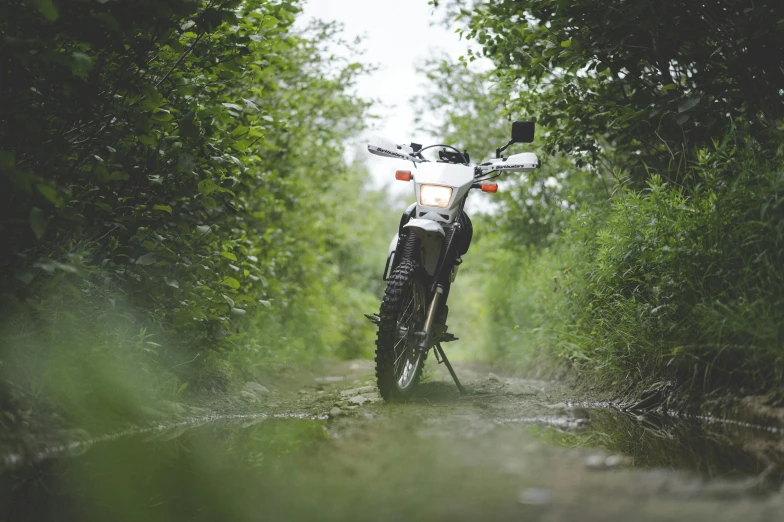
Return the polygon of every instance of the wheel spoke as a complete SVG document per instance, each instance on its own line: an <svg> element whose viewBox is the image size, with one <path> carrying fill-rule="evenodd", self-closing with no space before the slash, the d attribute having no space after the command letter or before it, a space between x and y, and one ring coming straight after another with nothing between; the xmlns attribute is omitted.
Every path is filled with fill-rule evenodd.
<svg viewBox="0 0 784 522"><path fill-rule="evenodd" d="M400 324L408 325L409 322L414 315L414 311L412 311L406 319L399 321L399 325Z"/></svg>
<svg viewBox="0 0 784 522"><path fill-rule="evenodd" d="M416 295L412 288L410 293L410 297L404 310L399 315L405 318L398 320L398 333L401 325L407 326L407 333L398 340L393 348L393 353L397 356L393 365L397 376L400 359L407 353L408 342L404 345L404 349L398 354L398 348L401 342L408 340L412 330L409 323L414 316L416 308L412 309L412 304L415 304L416 300Z"/></svg>
<svg viewBox="0 0 784 522"><path fill-rule="evenodd" d="M408 303L405 308L399 315L398 317L404 317L411 307L411 304L415 302L415 296L412 291L411 299L408 299ZM398 325L402 324L406 324L408 320L408 318L404 320L399 319L398 321ZM410 316L409 314L409 318L414 315L415 310L412 310Z"/></svg>
<svg viewBox="0 0 784 522"><path fill-rule="evenodd" d="M401 337L395 345L393 349L393 353L397 354L397 348L402 341L406 340L408 336L406 336L408 335ZM405 349L401 354L405 352ZM396 361L397 363L397 358Z"/></svg>
<svg viewBox="0 0 784 522"><path fill-rule="evenodd" d="M403 316L406 314L414 301L413 295L412 297L409 301L406 307L400 315ZM413 311L412 309L412 313L413 315Z"/></svg>
<svg viewBox="0 0 784 522"><path fill-rule="evenodd" d="M413 309L409 315L405 319L401 319L398 323L399 324L403 324L407 326L408 326L409 321L414 317L414 313Z"/></svg>
<svg viewBox="0 0 784 522"><path fill-rule="evenodd" d="M408 352L408 344L406 344L401 352L397 357L393 365L397 374L397 370L399 362L403 356L404 355Z"/></svg>

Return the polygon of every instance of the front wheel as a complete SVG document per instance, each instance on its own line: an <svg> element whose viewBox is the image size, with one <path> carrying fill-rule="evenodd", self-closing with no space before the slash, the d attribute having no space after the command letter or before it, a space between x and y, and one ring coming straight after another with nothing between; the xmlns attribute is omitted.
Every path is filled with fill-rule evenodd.
<svg viewBox="0 0 784 522"><path fill-rule="evenodd" d="M376 346L376 373L379 391L382 397L388 401L407 398L418 383L422 372L425 355L418 347L419 339L415 334L424 328L426 310L425 271L416 263L409 260L403 260L390 275L380 310Z"/></svg>

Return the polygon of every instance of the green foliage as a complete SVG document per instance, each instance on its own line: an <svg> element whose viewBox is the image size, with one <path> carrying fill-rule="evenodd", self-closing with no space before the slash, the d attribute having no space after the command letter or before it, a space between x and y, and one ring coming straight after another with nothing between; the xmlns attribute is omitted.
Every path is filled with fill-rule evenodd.
<svg viewBox="0 0 784 522"><path fill-rule="evenodd" d="M457 0L451 8L467 24L459 33L481 45L481 53L469 52L464 61L472 61L480 55L492 59L496 67L492 74L516 94L504 105L507 113L535 114L538 122L553 131L547 136L547 150L575 154L578 161L605 162L612 151L615 163L630 168L635 180L642 183L651 167L662 175L681 176L687 162L684 152L709 145L711 139L722 135L729 119L750 123L749 132L761 143L774 143L777 135L769 133L783 116L781 58L784 53L784 5L775 0L750 3L725 0L704 4L680 0L670 2L573 0L509 0L473 3L472 10Z"/></svg>
<svg viewBox="0 0 784 522"><path fill-rule="evenodd" d="M489 323L486 344L498 357L527 362L560 358L588 374L627 378L629 385L662 376L698 390L732 386L766 390L780 383L784 366L782 280L781 145L783 106L780 60L784 46L784 11L777 1L751 4L723 1L705 5L679 1L655 4L646 1L540 0L487 2L454 0L446 7L448 15L466 23L458 32L482 46L460 60L467 65L481 55L491 59L496 68L481 75L445 62L427 68L433 87L425 102L430 108L456 108L435 131L460 144L479 142L469 126L498 112L512 119L537 119L537 152L544 156L542 173L503 185L498 208L488 217L494 224L474 248L490 249L487 262L494 276L483 280Z"/></svg>
<svg viewBox="0 0 784 522"><path fill-rule="evenodd" d="M23 3L13 2L5 8L6 64L12 82L4 82L0 147L11 161L2 188L11 203L3 208L3 242L15 246L2 252L6 291L33 292L12 275L53 254L51 245L77 236L88 245L91 261L115 272L116 277L134 286L133 298L166 310L159 318L196 342L207 342L230 332L231 310L252 309L273 294L289 293L300 275L292 262L305 244L307 213L292 212L308 194L328 187L327 172L340 172L342 141L360 126L365 104L344 94L363 67L326 60L317 51L320 42L334 37L334 27L315 27L308 39L287 33L299 8L294 2L245 1L241 2L98 3L63 2L55 26L41 20ZM45 238L46 221L59 223ZM29 218L29 229L13 225ZM226 306L225 292L237 305ZM321 153L316 158L310 153L317 145ZM307 84L307 90L290 87Z"/></svg>
<svg viewBox="0 0 784 522"><path fill-rule="evenodd" d="M130 2L44 1L11 0L0 5L0 191L6 199L0 210L0 297L17 309L18 317L9 320L1 360L10 360L37 341L49 356L59 350L90 359L90 347L103 344L92 324L82 336L84 321L98 320L116 342L118 359L141 327L165 349L141 349L143 355L174 371L175 380L193 378L206 386L225 386L222 360L251 368L272 358L288 361L320 354L358 356L371 346L371 325L348 322L374 299L368 279L383 263L383 245L377 257L364 257L363 246L378 243L369 225L386 220L387 199L360 189L367 173L362 165L348 165L344 158L345 145L363 129L368 104L352 94L355 80L367 70L363 64L324 53L325 46L340 42L337 26L317 22L299 33L292 28L301 6L299 0L146 0ZM347 204L370 219L355 231L342 224ZM72 309L68 326L55 321L56 310ZM15 374L13 379L33 382L37 377ZM120 302L125 313L110 320ZM20 366L6 365L3 371L12 375ZM167 383L162 389L178 389L183 385Z"/></svg>
<svg viewBox="0 0 784 522"><path fill-rule="evenodd" d="M694 184L691 191L665 183L657 174L650 178L648 188L640 191L618 186L618 194L610 203L573 214L565 235L549 248L533 251L523 263L511 263L508 254L499 258L497 267L507 266L503 281L514 280L516 285L495 283L490 289L497 319L498 346L517 346L522 341L535 344L538 350L569 360L585 371L624 376L640 381L659 375L706 389L729 386L763 389L781 380L784 370L784 314L784 279L780 268L784 262L784 177L778 162L768 161L728 140L695 152L698 159L688 172ZM726 170L731 168L738 178L725 182Z"/></svg>

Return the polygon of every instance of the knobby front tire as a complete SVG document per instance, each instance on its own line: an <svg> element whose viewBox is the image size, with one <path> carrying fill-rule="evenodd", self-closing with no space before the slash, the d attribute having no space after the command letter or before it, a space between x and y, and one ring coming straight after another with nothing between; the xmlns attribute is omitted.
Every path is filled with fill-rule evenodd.
<svg viewBox="0 0 784 522"><path fill-rule="evenodd" d="M426 315L426 273L418 263L404 259L394 270L390 276L380 310L375 355L377 384L381 395L387 401L403 400L409 397L418 384L422 373L426 353L421 353L417 346L418 340L415 334L423 329Z"/></svg>

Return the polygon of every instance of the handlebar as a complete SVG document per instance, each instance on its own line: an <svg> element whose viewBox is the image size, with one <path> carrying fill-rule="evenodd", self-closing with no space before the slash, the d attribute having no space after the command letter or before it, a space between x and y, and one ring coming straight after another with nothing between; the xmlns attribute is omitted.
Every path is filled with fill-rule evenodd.
<svg viewBox="0 0 784 522"><path fill-rule="evenodd" d="M415 143L399 145L382 138L375 138L368 146L369 152L376 155L406 160L415 163L429 162L421 153L431 148L440 147L451 150L455 152L443 150L438 153L441 160L450 163L468 165L470 161L467 151L462 151L450 145L442 144L437 144L424 147ZM501 172L508 171L527 172L539 167L539 161L535 154L531 153L514 154L508 158L498 158L480 164L475 167L475 179L495 171Z"/></svg>

